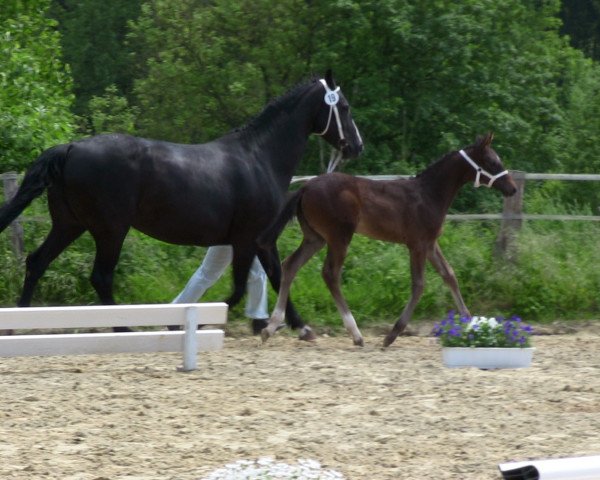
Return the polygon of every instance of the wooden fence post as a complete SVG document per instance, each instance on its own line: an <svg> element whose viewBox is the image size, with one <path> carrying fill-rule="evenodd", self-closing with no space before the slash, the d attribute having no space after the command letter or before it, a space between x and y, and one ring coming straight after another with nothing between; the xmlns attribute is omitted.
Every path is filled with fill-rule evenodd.
<svg viewBox="0 0 600 480"><path fill-rule="evenodd" d="M514 253L514 239L517 231L521 229L523 221L522 215L523 211L523 199L525 184L525 172L519 171L511 171L510 173L517 187L517 191L513 196L504 198L504 203L500 230L495 245L495 255L510 259Z"/></svg>
<svg viewBox="0 0 600 480"><path fill-rule="evenodd" d="M18 259L22 258L24 251L24 237L22 224L17 218L10 224L11 232L11 241L13 250ZM18 175L14 172L9 172L2 175L3 180L4 196L5 202L11 201L18 189L17 181Z"/></svg>

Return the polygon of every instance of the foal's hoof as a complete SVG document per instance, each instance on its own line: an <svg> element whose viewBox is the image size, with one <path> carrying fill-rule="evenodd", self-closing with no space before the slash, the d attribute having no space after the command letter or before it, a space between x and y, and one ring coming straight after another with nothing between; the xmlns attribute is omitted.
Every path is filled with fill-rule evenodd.
<svg viewBox="0 0 600 480"><path fill-rule="evenodd" d="M315 342L317 341L317 337L310 327L306 326L301 331L299 337L299 339L304 341Z"/></svg>
<svg viewBox="0 0 600 480"><path fill-rule="evenodd" d="M393 333L389 333L385 338L383 343L383 347L386 348L388 347L394 342L398 335Z"/></svg>
<svg viewBox="0 0 600 480"><path fill-rule="evenodd" d="M359 339L354 339L353 342L355 346L365 347L364 346L364 339L362 337Z"/></svg>
<svg viewBox="0 0 600 480"><path fill-rule="evenodd" d="M267 328L265 328L260 332L262 342L265 343L271 336Z"/></svg>

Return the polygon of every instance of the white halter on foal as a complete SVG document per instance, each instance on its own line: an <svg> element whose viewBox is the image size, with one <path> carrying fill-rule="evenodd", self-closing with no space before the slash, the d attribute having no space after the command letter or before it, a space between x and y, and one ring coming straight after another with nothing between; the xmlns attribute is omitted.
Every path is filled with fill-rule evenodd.
<svg viewBox="0 0 600 480"><path fill-rule="evenodd" d="M482 185L484 185L491 189L494 182L499 178L509 173L507 169L495 175L493 175L488 172L473 161L464 150L460 150L459 152L464 159L476 170L476 177L474 183L474 187L477 188ZM489 183L485 184L480 183L480 178L481 174L486 175L489 179Z"/></svg>
<svg viewBox="0 0 600 480"><path fill-rule="evenodd" d="M324 79L320 79L321 84L323 85L326 91L324 98L325 103L330 106L327 124L323 131L316 134L321 136L325 134L329 129L332 117L334 114L340 140L345 140L345 138L343 130L339 112L337 105L340 98L338 93L340 89L339 85L335 90L331 90ZM362 139L354 121L352 121L359 141L362 143Z"/></svg>

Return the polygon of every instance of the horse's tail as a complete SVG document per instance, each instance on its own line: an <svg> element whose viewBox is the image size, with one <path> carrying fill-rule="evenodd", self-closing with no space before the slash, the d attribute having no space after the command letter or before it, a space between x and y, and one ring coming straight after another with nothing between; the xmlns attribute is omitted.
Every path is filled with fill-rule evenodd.
<svg viewBox="0 0 600 480"><path fill-rule="evenodd" d="M299 190L289 195L287 200L275 219L272 222L259 236L257 242L259 246L264 246L273 245L285 227L293 218L297 214L299 207L299 203L302 197L305 188L300 188Z"/></svg>
<svg viewBox="0 0 600 480"><path fill-rule="evenodd" d="M15 196L7 203L0 208L0 232L2 232L12 221L16 219L27 206L36 198L42 194L56 176L62 169L69 147L69 145L59 145L44 151L27 170L23 180Z"/></svg>

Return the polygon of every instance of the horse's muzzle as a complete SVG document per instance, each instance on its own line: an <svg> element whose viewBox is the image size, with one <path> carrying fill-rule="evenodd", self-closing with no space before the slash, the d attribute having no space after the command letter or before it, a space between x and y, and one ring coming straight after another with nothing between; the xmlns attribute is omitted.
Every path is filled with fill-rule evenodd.
<svg viewBox="0 0 600 480"><path fill-rule="evenodd" d="M365 146L361 143L357 143L353 145L348 144L348 143L345 139L341 139L339 145L339 149L342 154L342 157L345 159L358 157L363 150Z"/></svg>
<svg viewBox="0 0 600 480"><path fill-rule="evenodd" d="M514 195L517 191L517 187L516 185L510 176L506 176L505 179L497 184L498 188L505 197L509 197Z"/></svg>

